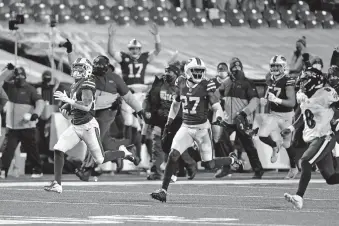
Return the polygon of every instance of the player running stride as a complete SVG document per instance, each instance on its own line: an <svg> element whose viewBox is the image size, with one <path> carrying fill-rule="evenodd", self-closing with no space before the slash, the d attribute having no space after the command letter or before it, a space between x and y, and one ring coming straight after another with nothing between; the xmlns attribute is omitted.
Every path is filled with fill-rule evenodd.
<svg viewBox="0 0 339 226"><path fill-rule="evenodd" d="M125 158L133 162L134 158L125 146L120 146L119 151L110 151L104 152L102 146L101 142L98 121L94 118L95 86L95 81L91 78L92 74L92 66L89 60L85 58L78 58L72 65L71 75L75 80L71 87L70 97L69 98L65 92L56 91L54 95L55 99L67 103L61 107L61 113L67 118L71 118L71 124L61 135L58 141L54 147L54 172L55 180L50 183L49 185L44 187L44 191L50 191L60 193L62 192L61 179L64 162L64 154L71 149L81 141L85 142L93 157L96 164L101 164L105 162L114 160L118 158Z"/></svg>
<svg viewBox="0 0 339 226"><path fill-rule="evenodd" d="M333 161L332 151L335 145L336 140L331 127L331 123L334 113L333 109L332 109L334 102L337 106L339 99L337 92L331 87L325 87L325 79L321 71L314 68L309 68L301 75L301 88L297 95L297 100L300 106L303 116L305 127L303 131L303 139L309 145L308 148L301 157L301 176L299 182L299 186L295 196L285 192L284 196L287 201L293 204L295 208L300 209L303 207L303 197L311 178L312 165L316 164L327 183L331 185L339 183L339 173L335 173ZM289 127L281 132L284 134L289 134L297 128L300 123L296 122L296 125Z"/></svg>
<svg viewBox="0 0 339 226"><path fill-rule="evenodd" d="M176 167L176 163L183 152L190 147L196 142L201 155L202 162L211 169L220 168L225 165L229 165L239 162L232 152L230 157L225 157L213 158L213 151L211 125L208 119L209 104L212 106L213 114L213 123L219 117L223 118L223 112L218 98L215 94L216 88L215 82L212 80L209 81L205 79L206 69L204 62L198 58L190 58L187 63L184 70L186 78L180 76L176 81L177 91L172 103L163 134L166 137L173 121L176 117L181 105L183 110L183 122L180 128L174 137L167 163L161 189L151 193L151 197L162 202L166 202L167 191L171 178Z"/></svg>

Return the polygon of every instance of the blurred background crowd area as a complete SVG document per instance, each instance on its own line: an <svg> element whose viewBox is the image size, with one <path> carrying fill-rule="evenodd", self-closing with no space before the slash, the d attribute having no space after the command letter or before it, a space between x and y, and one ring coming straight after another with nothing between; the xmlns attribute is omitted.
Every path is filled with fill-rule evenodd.
<svg viewBox="0 0 339 226"><path fill-rule="evenodd" d="M91 60L100 54L107 55L108 25L113 23L118 29L115 46L120 50L127 50L127 42L134 37L141 41L143 50L148 51L154 48L154 41L148 31L148 24L152 21L158 25L163 49L157 58L147 67L145 80L148 85L153 81L155 73L163 72L167 61L175 51L179 51L179 60L186 60L193 56L199 56L205 61L210 77L216 74L216 67L219 62L228 60L235 56L240 58L244 64L245 75L256 82L259 93L263 94L264 77L268 70L269 59L276 54L282 54L291 62L295 51L295 42L302 36L307 36L307 52L314 56L319 56L324 60L326 69L334 47L338 45L339 0L309 0L305 1L287 0L116 0L1 0L0 8L0 67L4 67L10 62L14 62L15 44L17 40L18 65L23 66L27 74L27 81L41 88L44 74L50 73L53 78L48 87L49 91L58 90L68 90L72 82L67 54L59 45L69 38L74 45L74 52ZM51 93L42 96L49 103L38 125L39 152L46 157L42 159L47 163L43 172L47 173L53 169L52 149L49 143L51 130L54 130L51 120L52 113L58 109ZM123 120L118 118L111 128L111 138L122 140ZM13 31L8 30L8 21L21 14L24 16L24 25L17 25L19 30ZM118 64L109 56L116 69L117 74L121 72ZM73 172L74 165L70 165L69 172ZM4 115L2 126L5 126ZM26 173L31 172L27 167Z"/></svg>

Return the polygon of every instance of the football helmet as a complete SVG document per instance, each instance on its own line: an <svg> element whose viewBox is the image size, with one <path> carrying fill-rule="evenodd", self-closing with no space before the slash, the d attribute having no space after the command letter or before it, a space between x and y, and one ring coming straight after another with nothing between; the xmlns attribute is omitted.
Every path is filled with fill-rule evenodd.
<svg viewBox="0 0 339 226"><path fill-rule="evenodd" d="M339 87L339 67L335 65L332 65L328 70L328 84L333 88L337 90Z"/></svg>
<svg viewBox="0 0 339 226"><path fill-rule="evenodd" d="M128 48L130 52L130 55L134 58L138 58L140 56L141 52L142 45L141 44L138 40L134 39L132 39L128 44Z"/></svg>
<svg viewBox="0 0 339 226"><path fill-rule="evenodd" d="M303 71L300 77L300 88L307 96L309 98L319 89L324 87L326 82L325 78L322 72L316 68L310 67Z"/></svg>
<svg viewBox="0 0 339 226"><path fill-rule="evenodd" d="M109 60L106 56L101 55L97 57L93 60L93 74L97 76L101 76L105 74L108 71L110 63Z"/></svg>
<svg viewBox="0 0 339 226"><path fill-rule="evenodd" d="M93 68L91 63L88 59L84 58L77 58L72 65L71 70L71 75L74 79L78 80L83 78L87 78L91 76L92 74Z"/></svg>
<svg viewBox="0 0 339 226"><path fill-rule="evenodd" d="M275 76L276 77L284 76L287 72L288 68L287 67L287 61L285 57L281 55L277 55L273 57L272 57L270 61L270 69L271 75Z"/></svg>
<svg viewBox="0 0 339 226"><path fill-rule="evenodd" d="M206 76L206 67L203 61L199 58L190 58L185 65L184 70L185 75L188 80L194 83L200 83Z"/></svg>

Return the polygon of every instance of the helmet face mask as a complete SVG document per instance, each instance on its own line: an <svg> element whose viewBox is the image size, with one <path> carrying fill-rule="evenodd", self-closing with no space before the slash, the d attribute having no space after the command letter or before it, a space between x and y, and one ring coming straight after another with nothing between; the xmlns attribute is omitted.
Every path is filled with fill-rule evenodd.
<svg viewBox="0 0 339 226"><path fill-rule="evenodd" d="M128 44L128 48L131 56L134 58L138 58L140 56L141 52L141 48L142 46L140 42L135 39L132 39Z"/></svg>
<svg viewBox="0 0 339 226"><path fill-rule="evenodd" d="M300 78L300 86L302 91L310 98L316 91L325 86L325 79L322 73L318 70L314 68L311 67L302 72L302 74Z"/></svg>
<svg viewBox="0 0 339 226"><path fill-rule="evenodd" d="M97 76L99 76L103 75L108 71L109 65L110 63L108 58L103 56L97 56L93 61L93 74Z"/></svg>
<svg viewBox="0 0 339 226"><path fill-rule="evenodd" d="M78 80L83 78L87 78L91 76L93 69L92 65L91 65L90 61L85 58L78 58L72 65L71 71L71 75L74 79Z"/></svg>
<svg viewBox="0 0 339 226"><path fill-rule="evenodd" d="M185 72L186 78L190 81L194 83L199 83L206 78L206 68L204 62L198 58L191 58L187 63L185 66Z"/></svg>
<svg viewBox="0 0 339 226"><path fill-rule="evenodd" d="M270 64L270 73L275 77L280 77L285 75L287 70L287 63L286 58L280 55L277 55L272 58L271 57Z"/></svg>

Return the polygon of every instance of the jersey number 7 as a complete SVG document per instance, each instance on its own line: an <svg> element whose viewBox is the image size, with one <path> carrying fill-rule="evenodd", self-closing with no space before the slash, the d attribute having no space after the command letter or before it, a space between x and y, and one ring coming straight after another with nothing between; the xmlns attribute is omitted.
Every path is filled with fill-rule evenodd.
<svg viewBox="0 0 339 226"><path fill-rule="evenodd" d="M200 101L200 97L196 97L190 96L189 97L185 96L180 96L180 99L182 103L183 113L190 114L196 114L197 112L196 110L198 106Z"/></svg>
<svg viewBox="0 0 339 226"><path fill-rule="evenodd" d="M138 63L134 64L135 63L131 63L128 65L129 69L129 73L128 77L131 78L140 78L141 76L141 72L143 68L143 64L142 63ZM134 73L134 69L137 69L137 73L135 75Z"/></svg>

